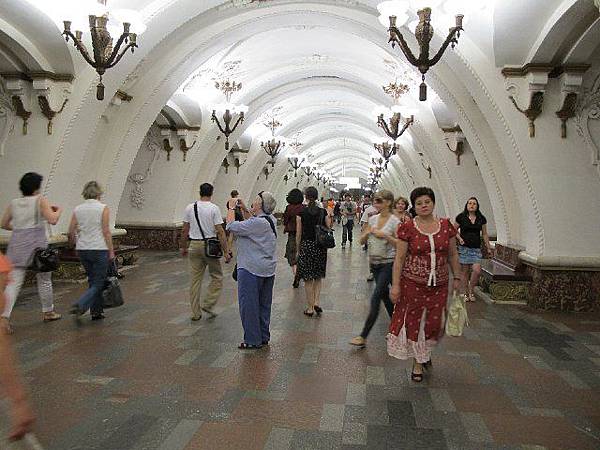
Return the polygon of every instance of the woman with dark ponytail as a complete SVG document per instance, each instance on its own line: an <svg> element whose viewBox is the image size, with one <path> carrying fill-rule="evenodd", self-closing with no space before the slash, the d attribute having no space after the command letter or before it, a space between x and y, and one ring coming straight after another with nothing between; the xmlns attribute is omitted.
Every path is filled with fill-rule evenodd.
<svg viewBox="0 0 600 450"><path fill-rule="evenodd" d="M326 210L317 205L318 192L316 188L311 186L305 189L304 194L308 204L296 218L296 242L298 258L298 276L304 280L308 307L303 313L311 318L316 313L319 317L323 311L319 304L322 279L326 276L327 256L327 249L318 245L316 241L316 226L321 224L331 228L332 224L331 219L328 215Z"/></svg>
<svg viewBox="0 0 600 450"><path fill-rule="evenodd" d="M463 291L466 301L475 301L474 288L477 284L481 273L481 261L482 257L481 244L482 237L487 250L488 254L492 253L489 238L487 231L487 218L479 211L479 203L476 197L472 197L468 199L463 212L456 217L456 227L458 231L457 239L459 244L458 250L459 254L459 261L461 265L461 272ZM471 274L469 278L469 271Z"/></svg>

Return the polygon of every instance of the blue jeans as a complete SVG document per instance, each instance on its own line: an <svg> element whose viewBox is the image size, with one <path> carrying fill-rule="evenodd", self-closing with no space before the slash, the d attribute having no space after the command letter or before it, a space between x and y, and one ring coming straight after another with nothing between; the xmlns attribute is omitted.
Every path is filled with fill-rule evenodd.
<svg viewBox="0 0 600 450"><path fill-rule="evenodd" d="M370 311L364 326L361 336L366 339L377 319L379 313L381 300L391 318L394 310L394 306L389 297L389 287L392 281L392 275L393 263L388 263L386 264L375 264L371 265L371 270L374 276L375 282L375 288L371 298L371 304Z"/></svg>
<svg viewBox="0 0 600 450"><path fill-rule="evenodd" d="M79 250L78 253L80 260L87 274L89 287L76 304L81 311L85 312L90 308L92 314L99 314L103 312L102 296L102 292L105 286L109 264L109 254L108 250Z"/></svg>
<svg viewBox="0 0 600 450"><path fill-rule="evenodd" d="M275 276L267 277L262 277L256 276L244 269L238 269L238 293L239 307L242 324L244 331L244 341L246 344L259 346L270 341L270 337L269 329L271 314L272 296Z"/></svg>
<svg viewBox="0 0 600 450"><path fill-rule="evenodd" d="M353 239L353 234L354 220L352 219L348 219L347 223L343 226L342 237L342 245L345 245L348 240L351 244L352 243Z"/></svg>

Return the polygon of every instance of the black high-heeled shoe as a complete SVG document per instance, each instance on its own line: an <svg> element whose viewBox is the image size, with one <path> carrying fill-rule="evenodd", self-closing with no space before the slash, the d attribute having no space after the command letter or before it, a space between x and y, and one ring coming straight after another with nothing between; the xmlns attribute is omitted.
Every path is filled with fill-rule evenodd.
<svg viewBox="0 0 600 450"><path fill-rule="evenodd" d="M316 312L317 316L320 316L322 314L323 310L320 306L316 305L314 307L314 311Z"/></svg>
<svg viewBox="0 0 600 450"><path fill-rule="evenodd" d="M423 368L427 370L431 370L432 368L432 363L431 359L425 363L422 364Z"/></svg>

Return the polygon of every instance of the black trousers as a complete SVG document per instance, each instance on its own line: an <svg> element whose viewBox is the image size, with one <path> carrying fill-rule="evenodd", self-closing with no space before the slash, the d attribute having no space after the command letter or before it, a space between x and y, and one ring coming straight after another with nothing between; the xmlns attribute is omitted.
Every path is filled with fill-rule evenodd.
<svg viewBox="0 0 600 450"><path fill-rule="evenodd" d="M375 264L371 265L371 270L374 275L375 284L375 288L371 298L371 302L370 311L365 323L361 336L366 339L377 319L379 314L380 305L382 301L391 319L394 309L394 305L391 301L389 295L389 287L392 281L392 273L393 263L387 263L385 264Z"/></svg>

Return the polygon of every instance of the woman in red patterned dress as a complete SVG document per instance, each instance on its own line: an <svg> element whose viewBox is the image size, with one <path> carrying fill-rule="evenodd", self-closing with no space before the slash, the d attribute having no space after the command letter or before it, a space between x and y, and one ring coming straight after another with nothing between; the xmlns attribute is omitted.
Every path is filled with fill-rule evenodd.
<svg viewBox="0 0 600 450"><path fill-rule="evenodd" d="M440 219L433 215L435 204L435 194L430 188L423 187L414 189L411 195L411 202L416 212L416 217L402 224L398 229L397 249L393 270L393 277L390 298L396 304L387 340L388 354L399 359L414 358L411 379L416 382L423 381L423 369L431 366L431 350L443 334L445 323L445 312L448 295L449 273L448 266L451 265L454 276L453 289L457 291L460 287L460 268L456 243L456 231L449 219Z"/></svg>

